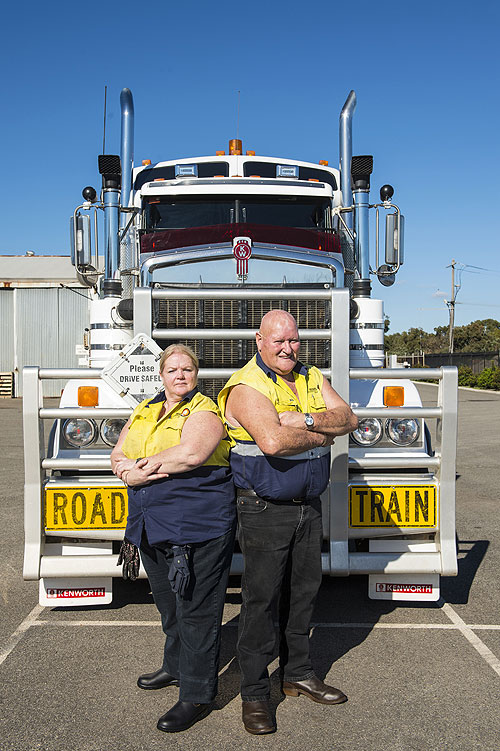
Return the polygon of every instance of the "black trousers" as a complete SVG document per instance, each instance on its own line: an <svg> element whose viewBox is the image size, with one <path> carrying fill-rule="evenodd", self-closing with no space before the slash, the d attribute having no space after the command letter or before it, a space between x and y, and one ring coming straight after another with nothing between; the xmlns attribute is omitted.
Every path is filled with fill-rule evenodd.
<svg viewBox="0 0 500 751"><path fill-rule="evenodd" d="M180 681L180 700L198 703L207 703L213 700L217 692L218 665L220 649L221 625L228 577L233 550L235 531L234 527L221 537L191 546L190 561L191 579L187 592L181 597L172 592L168 576L172 553L172 545L162 544L162 550L150 546L144 533L140 549L141 558L149 580L155 603L161 615L162 627L166 637L163 662L163 668Z"/></svg>
<svg viewBox="0 0 500 751"><path fill-rule="evenodd" d="M266 700L270 694L268 667L275 654L276 638L273 616L279 597L280 645L280 666L285 680L294 681L304 680L314 675L309 652L309 628L315 601L322 577L321 557L322 527L320 498L302 504L267 502L257 497L239 497L238 501L239 541L244 556L244 571L242 579L242 602L237 650L241 671L241 694L243 701Z"/></svg>

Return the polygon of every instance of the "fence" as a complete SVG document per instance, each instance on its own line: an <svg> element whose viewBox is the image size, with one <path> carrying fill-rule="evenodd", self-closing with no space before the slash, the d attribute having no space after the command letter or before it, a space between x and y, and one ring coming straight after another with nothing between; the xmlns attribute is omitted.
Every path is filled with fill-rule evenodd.
<svg viewBox="0 0 500 751"><path fill-rule="evenodd" d="M445 366L467 366L471 368L474 374L479 375L485 368L500 367L500 352L457 352L453 353L431 353L397 355L398 366L401 367L405 363L409 363L404 367L422 367L437 368ZM386 355L386 367L389 367L389 359L392 355Z"/></svg>

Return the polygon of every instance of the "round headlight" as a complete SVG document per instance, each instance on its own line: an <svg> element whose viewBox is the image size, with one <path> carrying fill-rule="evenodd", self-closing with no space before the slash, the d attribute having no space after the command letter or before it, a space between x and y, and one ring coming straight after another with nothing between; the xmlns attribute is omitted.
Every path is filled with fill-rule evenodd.
<svg viewBox="0 0 500 751"><path fill-rule="evenodd" d="M97 428L95 423L93 420L82 418L71 418L73 419L66 420L63 425L63 435L66 441L72 446L78 448L84 447L89 445L95 441L97 436Z"/></svg>
<svg viewBox="0 0 500 751"><path fill-rule="evenodd" d="M419 436L419 425L417 420L409 418L395 418L387 420L386 425L386 434L393 442L401 446L408 446L415 442Z"/></svg>
<svg viewBox="0 0 500 751"><path fill-rule="evenodd" d="M109 446L115 446L126 421L125 419L106 419L101 423L100 432L102 440Z"/></svg>
<svg viewBox="0 0 500 751"><path fill-rule="evenodd" d="M351 433L352 438L358 445L365 446L369 446L373 445L379 441L382 435L382 425L379 419L375 418L364 418L359 421L358 428Z"/></svg>

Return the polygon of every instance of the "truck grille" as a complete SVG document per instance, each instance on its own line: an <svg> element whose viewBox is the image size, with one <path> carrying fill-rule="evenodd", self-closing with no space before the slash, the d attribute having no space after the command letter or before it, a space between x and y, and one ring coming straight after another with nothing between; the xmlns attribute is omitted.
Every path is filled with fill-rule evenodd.
<svg viewBox="0 0 500 751"><path fill-rule="evenodd" d="M273 308L287 310L296 318L300 329L316 328L323 329L330 326L330 303L322 300L287 300L285 296L283 300L249 300L245 301L225 300L157 300L156 317L158 328L215 328L224 329L245 328L257 330L263 315ZM200 368L240 368L256 353L255 340L199 340L185 339L177 341L193 348L200 361ZM313 364L321 368L329 367L329 343L325 341L302 341L300 358L303 362ZM204 379L201 385L203 392L214 399L225 383L225 379ZM175 341L163 339L157 343L164 349Z"/></svg>

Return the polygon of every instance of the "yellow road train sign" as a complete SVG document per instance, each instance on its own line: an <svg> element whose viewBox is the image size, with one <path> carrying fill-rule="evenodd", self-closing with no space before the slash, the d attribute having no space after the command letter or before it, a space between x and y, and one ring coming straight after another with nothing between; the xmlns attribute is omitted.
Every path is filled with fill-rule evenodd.
<svg viewBox="0 0 500 751"><path fill-rule="evenodd" d="M361 527L435 527L437 522L437 508L436 487L432 485L412 486L374 486L360 485L349 487L349 524L350 528Z"/></svg>
<svg viewBox="0 0 500 751"><path fill-rule="evenodd" d="M94 529L125 528L127 517L127 491L122 487L85 487L79 488L71 487L45 488L45 528L49 530L80 529Z"/></svg>

